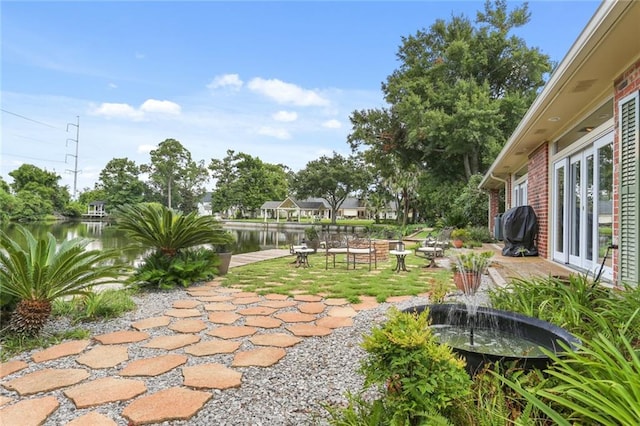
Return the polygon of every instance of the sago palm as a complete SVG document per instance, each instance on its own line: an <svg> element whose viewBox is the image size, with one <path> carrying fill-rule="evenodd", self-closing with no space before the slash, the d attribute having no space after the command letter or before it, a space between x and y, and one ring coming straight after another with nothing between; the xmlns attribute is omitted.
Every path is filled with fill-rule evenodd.
<svg viewBox="0 0 640 426"><path fill-rule="evenodd" d="M231 242L232 238L212 216L200 216L195 212L185 215L174 211L158 204L148 204L144 203L122 207L117 214L118 226L127 233L130 238L149 248L153 248L170 257L175 256L180 250L201 245L223 245Z"/></svg>
<svg viewBox="0 0 640 426"><path fill-rule="evenodd" d="M0 292L14 296L19 299L8 325L14 332L29 334L38 334L50 316L52 301L57 298L71 295L86 294L88 289L95 284L118 282L117 278L122 274L122 265L115 265L113 252L100 250L87 250L87 246L92 240L81 238L67 240L59 244L51 233L37 240L27 229L17 226L18 236L14 240L0 230Z"/></svg>

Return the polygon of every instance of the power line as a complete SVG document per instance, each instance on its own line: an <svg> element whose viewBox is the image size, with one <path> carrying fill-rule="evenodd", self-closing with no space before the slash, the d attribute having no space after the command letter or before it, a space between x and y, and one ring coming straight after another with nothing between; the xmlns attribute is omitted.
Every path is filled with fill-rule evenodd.
<svg viewBox="0 0 640 426"><path fill-rule="evenodd" d="M66 165L66 161L45 159L33 157L19 155L3 152L2 155L7 156L18 158L22 158L32 160L45 162L58 163L65 163Z"/></svg>
<svg viewBox="0 0 640 426"><path fill-rule="evenodd" d="M4 109L0 109L1 111L15 116L23 119L29 121L55 129L59 129L58 127L33 119Z"/></svg>

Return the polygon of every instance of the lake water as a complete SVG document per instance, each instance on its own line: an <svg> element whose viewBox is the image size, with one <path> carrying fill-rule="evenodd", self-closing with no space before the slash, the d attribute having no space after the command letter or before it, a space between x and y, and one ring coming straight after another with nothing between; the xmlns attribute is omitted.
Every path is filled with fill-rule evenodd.
<svg viewBox="0 0 640 426"><path fill-rule="evenodd" d="M88 238L94 240L90 245L90 249L117 249L122 253L123 261L133 262L141 255L141 250L131 249L131 245L125 234L114 224L106 222L86 222L69 221L52 223L30 223L20 224L27 228L36 236L44 235L48 232L52 233L58 241L79 237ZM266 228L261 224L256 224L255 227L242 227L224 226L235 236L236 242L233 252L237 254L257 251L274 248L281 248L288 249L291 244L298 244L304 237L304 229L278 229L274 227ZM10 235L14 232L12 224L2 225L2 230Z"/></svg>

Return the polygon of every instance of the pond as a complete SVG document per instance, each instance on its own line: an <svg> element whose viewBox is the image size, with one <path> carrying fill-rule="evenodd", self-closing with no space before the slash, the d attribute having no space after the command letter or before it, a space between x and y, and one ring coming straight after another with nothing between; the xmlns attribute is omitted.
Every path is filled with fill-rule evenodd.
<svg viewBox="0 0 640 426"><path fill-rule="evenodd" d="M133 249L124 232L120 231L114 223L95 221L80 222L76 221L66 221L51 223L31 223L21 224L37 236L45 235L49 231L59 241L79 237L95 240L90 244L89 249L118 249L122 254L122 261L133 263L143 252L139 249ZM235 254L252 252L275 248L281 248L288 249L291 244L298 244L304 237L304 229L286 229L264 228L262 224L257 223L255 227L246 227L238 228L224 226L235 236L236 243L233 250ZM0 228L10 235L14 232L14 224L3 224Z"/></svg>

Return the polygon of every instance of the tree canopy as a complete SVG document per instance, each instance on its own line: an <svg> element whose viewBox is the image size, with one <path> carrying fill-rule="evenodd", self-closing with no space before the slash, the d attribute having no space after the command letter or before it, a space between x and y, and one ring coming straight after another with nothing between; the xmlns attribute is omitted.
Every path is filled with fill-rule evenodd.
<svg viewBox="0 0 640 426"><path fill-rule="evenodd" d="M150 186L159 194L165 205L171 208L175 205L185 212L195 211L198 202L205 193L204 185L209 179L208 171L204 166L204 160L197 162L192 159L191 154L180 142L174 139L166 139L158 145L158 148L150 152L151 160L149 164L141 166L141 171L149 174Z"/></svg>
<svg viewBox="0 0 640 426"><path fill-rule="evenodd" d="M330 206L332 223L336 223L336 212L347 197L353 195L359 191L364 191L369 185L371 178L366 168L360 159L354 156L344 157L334 152L332 157L324 156L307 163L306 167L298 172L293 179L293 189L297 197L301 198L312 197L324 198Z"/></svg>
<svg viewBox="0 0 640 426"><path fill-rule="evenodd" d="M465 16L454 16L449 22L439 19L428 29L404 38L397 54L400 65L381 86L390 109L355 111L351 117L353 132L348 139L353 149L365 144L377 150L380 157L393 150L401 159L416 161L432 172L432 177L452 181L466 181L474 174L484 172L491 163L544 83L544 76L551 68L549 58L537 49L528 47L524 40L509 33L530 21L530 15L526 4L509 11L505 0L499 0L492 3L487 1L482 12L477 13L475 25Z"/></svg>
<svg viewBox="0 0 640 426"><path fill-rule="evenodd" d="M288 179L287 166L265 163L258 158L244 153L237 153L232 150L227 150L227 155L222 159L212 159L209 166L213 177L216 181L215 189L212 194L212 210L217 211L226 211L232 208L236 208L241 212L253 213L262 206L264 202L271 200L283 200L288 194Z"/></svg>
<svg viewBox="0 0 640 426"><path fill-rule="evenodd" d="M109 208L113 209L124 205L135 204L142 202L144 198L144 193L145 185L139 178L140 170L134 161L124 158L114 158L109 161L101 172L99 177L99 181L96 185L96 189L103 189L104 196L104 200Z"/></svg>

